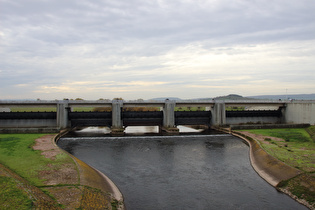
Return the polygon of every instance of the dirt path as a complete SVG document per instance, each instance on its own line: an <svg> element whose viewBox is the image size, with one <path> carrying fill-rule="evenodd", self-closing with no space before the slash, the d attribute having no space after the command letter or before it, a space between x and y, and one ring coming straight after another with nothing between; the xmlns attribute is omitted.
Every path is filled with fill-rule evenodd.
<svg viewBox="0 0 315 210"><path fill-rule="evenodd" d="M0 176L4 176L13 178L16 181L18 188L26 192L28 195L34 202L33 204L35 209L61 209L56 201L46 194L40 189L32 185L26 180L21 177L12 171L1 164L0 165Z"/></svg>
<svg viewBox="0 0 315 210"><path fill-rule="evenodd" d="M64 152L53 143L55 135L47 135L35 140L36 143L33 147L34 150L38 150L42 151L42 155L52 160L56 161L56 164L48 164L46 170L39 171L39 177L41 180L45 180L44 182L47 187L42 188L46 190L55 198L56 198L57 202L65 206L65 209L75 209L80 207L80 202L82 198L82 186L80 186L78 169L75 163L72 159L64 157L60 159L60 156L65 156Z"/></svg>

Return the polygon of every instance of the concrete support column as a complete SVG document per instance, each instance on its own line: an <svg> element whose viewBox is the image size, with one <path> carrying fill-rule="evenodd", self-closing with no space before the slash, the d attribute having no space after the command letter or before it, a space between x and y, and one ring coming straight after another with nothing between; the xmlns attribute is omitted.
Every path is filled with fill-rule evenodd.
<svg viewBox="0 0 315 210"><path fill-rule="evenodd" d="M286 105L285 105L281 107L279 107L279 108L281 112L280 122L281 124L285 124L286 120L286 114L285 116L286 110Z"/></svg>
<svg viewBox="0 0 315 210"><path fill-rule="evenodd" d="M295 101L286 103L286 106L283 112L284 116L284 123L289 124L303 124L307 123L313 125L315 124L315 103L311 101L307 102L299 101L301 102L293 102Z"/></svg>
<svg viewBox="0 0 315 210"><path fill-rule="evenodd" d="M225 103L223 102L217 102L219 103L215 103L213 108L212 111L212 123L210 124L217 126L221 126L226 124L226 114Z"/></svg>
<svg viewBox="0 0 315 210"><path fill-rule="evenodd" d="M175 110L176 102L174 101L166 100L165 103L163 110L163 126L162 130L163 130L169 133L179 133L179 129L177 127L176 129L175 120Z"/></svg>
<svg viewBox="0 0 315 210"><path fill-rule="evenodd" d="M70 125L69 126L68 112L69 108L68 105L68 101L64 100L66 101L64 101L57 103L57 127L59 130L68 128Z"/></svg>
<svg viewBox="0 0 315 210"><path fill-rule="evenodd" d="M121 100L113 100L112 103L112 121L111 134L114 136L119 136L124 135L124 130L122 118L122 113L123 101Z"/></svg>

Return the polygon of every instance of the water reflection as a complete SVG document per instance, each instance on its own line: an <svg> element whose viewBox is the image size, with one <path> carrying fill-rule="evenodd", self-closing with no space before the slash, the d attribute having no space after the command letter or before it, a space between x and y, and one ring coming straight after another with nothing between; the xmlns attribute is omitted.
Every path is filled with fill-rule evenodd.
<svg viewBox="0 0 315 210"><path fill-rule="evenodd" d="M125 133L128 134L138 134L143 133L141 134L150 133L157 133L155 134L159 133L159 127L157 126L128 126L127 128L126 126Z"/></svg>
<svg viewBox="0 0 315 210"><path fill-rule="evenodd" d="M88 136L110 136L111 131L109 127L83 127L81 128L79 127L70 132L67 136L77 137ZM126 136L131 135L162 135L160 132L159 126L127 126L124 131ZM210 132L216 132L214 131L207 130L201 129L195 129L190 127L184 126L176 126L179 128L179 132L182 134L187 134L200 133L204 132L207 134Z"/></svg>

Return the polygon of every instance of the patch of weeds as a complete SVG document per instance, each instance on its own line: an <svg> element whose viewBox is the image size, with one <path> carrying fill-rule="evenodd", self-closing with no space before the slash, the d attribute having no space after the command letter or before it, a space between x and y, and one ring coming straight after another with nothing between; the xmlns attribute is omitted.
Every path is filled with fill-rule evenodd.
<svg viewBox="0 0 315 210"><path fill-rule="evenodd" d="M305 199L307 201L312 205L314 205L315 201L315 192L313 188L315 184L315 177L310 174L309 174L306 173L299 176L289 180L285 186L290 192L296 196L301 199Z"/></svg>
<svg viewBox="0 0 315 210"><path fill-rule="evenodd" d="M309 126L311 127L306 128L306 130L311 137L314 143L315 143L315 125L313 126Z"/></svg>
<svg viewBox="0 0 315 210"><path fill-rule="evenodd" d="M12 178L8 177L0 176L0 204L0 209L31 209L33 205L33 204L32 200L30 200L26 192L25 192L19 188L16 181Z"/></svg>
<svg viewBox="0 0 315 210"><path fill-rule="evenodd" d="M105 193L98 189L93 188L85 186L84 187L82 197L79 209L109 209L109 208L111 204L111 197Z"/></svg>
<svg viewBox="0 0 315 210"><path fill-rule="evenodd" d="M111 203L112 210L117 210L118 208L119 203L118 202L115 198Z"/></svg>
<svg viewBox="0 0 315 210"><path fill-rule="evenodd" d="M290 180L283 180L279 182L276 187L282 188L287 186L289 181Z"/></svg>
<svg viewBox="0 0 315 210"><path fill-rule="evenodd" d="M272 141L271 138L265 138L264 140L269 142Z"/></svg>

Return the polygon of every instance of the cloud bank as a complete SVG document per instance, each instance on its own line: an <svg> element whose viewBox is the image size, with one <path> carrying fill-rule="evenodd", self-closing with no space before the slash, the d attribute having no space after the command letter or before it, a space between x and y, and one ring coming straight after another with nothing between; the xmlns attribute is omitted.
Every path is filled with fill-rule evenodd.
<svg viewBox="0 0 315 210"><path fill-rule="evenodd" d="M185 98L213 97L233 93L245 95L313 93L315 89L315 2L311 0L289 1L280 0L274 1L220 0L176 0L172 1L160 0L146 1L142 0L92 1L83 0L77 1L0 0L1 13L0 42L0 98L5 99L33 98L50 99L75 98L93 99L121 97L125 99L150 98L165 96L173 96Z"/></svg>

